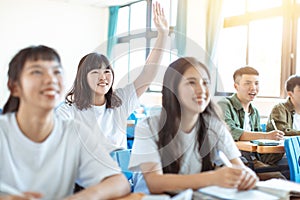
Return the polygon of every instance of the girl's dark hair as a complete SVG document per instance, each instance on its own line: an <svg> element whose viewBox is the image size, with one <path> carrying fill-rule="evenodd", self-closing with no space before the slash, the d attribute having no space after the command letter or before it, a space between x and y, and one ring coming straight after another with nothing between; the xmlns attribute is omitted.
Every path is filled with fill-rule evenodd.
<svg viewBox="0 0 300 200"><path fill-rule="evenodd" d="M70 105L74 103L80 110L89 108L92 104L92 92L87 80L87 75L90 71L94 69L98 69L102 68L111 70L114 78L114 72L108 60L104 55L96 53L91 53L86 55L81 59L79 63L76 77L72 87L70 91L66 96L65 101ZM109 91L105 94L106 102L106 108L111 108L120 106L122 102L113 92L112 85Z"/></svg>
<svg viewBox="0 0 300 200"><path fill-rule="evenodd" d="M59 54L53 49L49 47L41 45L37 46L31 46L23 49L18 52L12 59L9 64L8 77L8 81L7 85L11 93L7 101L4 106L3 110L3 114L10 112L14 112L18 111L19 105L19 98L12 95L13 89L15 83L19 83L21 74L23 69L26 62L27 61L32 61L43 60L50 61L54 60L61 64L61 62Z"/></svg>
<svg viewBox="0 0 300 200"><path fill-rule="evenodd" d="M191 67L197 66L203 68L206 72L210 79L209 71L206 66L192 57L183 57L185 58L180 58L169 65L168 69L166 70L163 82L162 97L162 104L163 110L160 117L160 124L161 130L159 133L158 148L159 146L162 161L163 169L163 173L178 173L180 169L182 157L177 155L182 155L179 149L181 149L169 144L174 144L174 141L172 141L175 137L179 130L179 126L181 122L181 109L180 104L178 100L178 87L181 80L185 71ZM213 165L210 158L210 153L206 151L205 155L201 154L200 150L204 143L204 140L208 132L209 127L213 125L210 124L210 120L206 120L204 116L208 116L215 117L220 120L219 114L216 112L217 107L210 101L207 107L203 112L199 114L197 122L197 131L196 138L198 145L198 150L201 157L203 157L202 162L202 171L207 171L213 169Z"/></svg>

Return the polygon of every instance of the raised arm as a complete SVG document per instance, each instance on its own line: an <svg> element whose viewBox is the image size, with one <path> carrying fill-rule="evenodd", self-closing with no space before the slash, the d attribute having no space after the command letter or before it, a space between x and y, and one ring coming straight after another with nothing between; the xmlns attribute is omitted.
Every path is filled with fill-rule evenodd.
<svg viewBox="0 0 300 200"><path fill-rule="evenodd" d="M159 3L156 2L156 4L153 4L153 20L157 29L158 32L158 36L154 46L147 59L144 67L142 73L135 79L134 84L136 91L138 97L140 97L148 88L151 83L154 79L157 73L160 66L164 51L166 46L169 29L167 21L165 17L163 8L161 8Z"/></svg>

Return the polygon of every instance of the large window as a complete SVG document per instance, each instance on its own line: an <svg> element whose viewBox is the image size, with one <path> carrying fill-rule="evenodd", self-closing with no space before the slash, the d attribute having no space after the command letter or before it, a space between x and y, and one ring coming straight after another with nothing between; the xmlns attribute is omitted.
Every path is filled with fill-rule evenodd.
<svg viewBox="0 0 300 200"><path fill-rule="evenodd" d="M300 57L300 53L296 53L297 47L300 47L300 42L296 40L300 35L297 31L299 20L300 11L299 6L300 1L286 0L224 0L223 9L224 13L224 27L220 34L220 39L218 47L218 63L217 63L219 74L222 74L221 79L217 88L218 93L227 92L234 92L232 75L237 68L247 65L254 67L260 72L260 91L259 95L262 97L284 97L284 83L288 76L295 73L300 73ZM297 57L299 58L297 63Z"/></svg>
<svg viewBox="0 0 300 200"><path fill-rule="evenodd" d="M117 44L113 48L112 55L114 58L115 79L116 87L132 82L136 78L143 68L145 61L151 50L154 45L157 36L157 32L153 23L152 18L152 0L142 0L121 7L118 14L117 33ZM176 17L177 1L173 0L155 0L163 6L165 14L172 31L176 22ZM164 66L166 66L172 61L176 59L176 50L170 36L170 41L164 54L162 64ZM161 78L150 86L150 91L161 91L161 84L162 76Z"/></svg>

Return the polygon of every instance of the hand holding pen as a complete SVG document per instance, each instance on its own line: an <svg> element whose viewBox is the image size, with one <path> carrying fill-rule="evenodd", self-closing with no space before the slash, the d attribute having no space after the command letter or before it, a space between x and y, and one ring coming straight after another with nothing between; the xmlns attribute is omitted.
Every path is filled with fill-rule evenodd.
<svg viewBox="0 0 300 200"><path fill-rule="evenodd" d="M234 187L239 189L240 190L247 190L253 188L258 179L256 175L252 170L247 167L237 168L232 168L233 166L232 164L226 156L222 151L218 151L218 155L221 160L225 166L230 167L228 168L232 169L236 171L231 171L232 174L228 183L230 183L230 182L235 184ZM239 178L239 179L236 178L240 177Z"/></svg>
<svg viewBox="0 0 300 200"><path fill-rule="evenodd" d="M266 134L266 138L264 139L279 140L283 140L284 138L284 134L285 136L284 132L281 131L277 129L277 127L274 120L272 118L271 121L272 125L274 128L274 130L269 132Z"/></svg>

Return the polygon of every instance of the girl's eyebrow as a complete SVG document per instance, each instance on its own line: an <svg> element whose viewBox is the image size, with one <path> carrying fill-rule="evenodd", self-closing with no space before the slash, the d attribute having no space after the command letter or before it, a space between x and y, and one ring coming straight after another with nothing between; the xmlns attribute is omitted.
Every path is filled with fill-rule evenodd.
<svg viewBox="0 0 300 200"><path fill-rule="evenodd" d="M194 77L187 77L186 80L196 80L196 78Z"/></svg>
<svg viewBox="0 0 300 200"><path fill-rule="evenodd" d="M34 68L43 68L43 65L37 64L31 64L33 65L29 65L28 69L29 67L29 69ZM50 68L61 68L63 67L59 64L55 65Z"/></svg>

